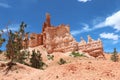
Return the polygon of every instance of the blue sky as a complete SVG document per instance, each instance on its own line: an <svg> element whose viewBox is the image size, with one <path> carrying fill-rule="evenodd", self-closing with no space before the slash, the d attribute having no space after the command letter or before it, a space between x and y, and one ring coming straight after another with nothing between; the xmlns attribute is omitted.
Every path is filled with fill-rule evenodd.
<svg viewBox="0 0 120 80"><path fill-rule="evenodd" d="M26 30L30 32L33 32L40 33L42 28L42 25L45 20L45 15L47 12L51 14L51 24L56 26L60 24L69 24L70 26L71 33L78 42L80 41L80 37L83 37L87 42L87 35L91 35L91 37L95 39L95 40L99 38L103 41L104 51L108 52L112 52L114 47L118 49L116 50L120 52L120 4L120 0L0 0L0 29L4 29L5 31L5 26L8 26L10 29L14 30L18 29L19 24L23 21L28 24L28 28Z"/></svg>

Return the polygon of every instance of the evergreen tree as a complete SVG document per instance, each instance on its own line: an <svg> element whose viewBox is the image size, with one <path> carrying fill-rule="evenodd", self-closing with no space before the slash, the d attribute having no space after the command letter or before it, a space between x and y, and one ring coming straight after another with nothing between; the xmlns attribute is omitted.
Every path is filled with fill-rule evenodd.
<svg viewBox="0 0 120 80"><path fill-rule="evenodd" d="M117 62L119 59L119 57L117 53L116 48L114 48L114 51L112 55L111 56L111 60L115 62Z"/></svg>
<svg viewBox="0 0 120 80"><path fill-rule="evenodd" d="M27 26L23 21L20 26L20 29L18 31L14 32L10 31L12 30L7 29L7 32L8 38L6 38L7 43L6 46L6 55L10 60L11 61L7 63L8 68L6 69L8 73L8 71L12 68L12 66L16 64L16 62L23 63L24 63L24 61L26 58L26 52L25 51L21 51L23 48L23 46L22 42L23 44L23 39L24 39L26 34L29 34L25 32L25 29ZM2 45L4 41L5 43L5 39L3 38L2 37L3 34L1 34L5 32L4 31L0 31L0 48Z"/></svg>
<svg viewBox="0 0 120 80"><path fill-rule="evenodd" d="M30 60L31 66L38 69L43 69L43 67L45 64L42 60L42 59L40 51L36 51L38 52L36 54L35 50L33 50L32 53Z"/></svg>
<svg viewBox="0 0 120 80"><path fill-rule="evenodd" d="M20 27L19 31L13 32L10 30L8 32L8 41L6 47L6 52L7 52L6 56L11 60L10 63L16 62L23 63L23 62L26 58L25 57L25 52L20 50L24 49L23 48L23 45L22 44L24 36L26 33L25 34L25 29L27 25L23 22L22 22L20 26Z"/></svg>

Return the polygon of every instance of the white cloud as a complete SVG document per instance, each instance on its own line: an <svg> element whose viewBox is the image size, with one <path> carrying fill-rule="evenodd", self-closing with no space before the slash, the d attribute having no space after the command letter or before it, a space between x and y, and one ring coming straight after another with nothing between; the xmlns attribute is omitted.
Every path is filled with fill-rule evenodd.
<svg viewBox="0 0 120 80"><path fill-rule="evenodd" d="M74 36L75 36L81 33L79 30L73 30L72 32L71 30L71 34Z"/></svg>
<svg viewBox="0 0 120 80"><path fill-rule="evenodd" d="M94 27L90 28L89 25L85 24L83 24L84 26L82 30L77 30L71 31L71 34L75 36L81 33L86 32L92 31L100 28L107 27L111 27L117 31L117 32L120 31L120 10L116 12L110 16L107 17L107 19L106 17L104 21L100 21L104 19L103 18L99 18L96 20L92 20L95 22L92 24L95 24ZM100 23L96 24L98 20L98 22ZM79 0L79 1L80 1L81 0Z"/></svg>
<svg viewBox="0 0 120 80"><path fill-rule="evenodd" d="M86 32L87 31L91 31L93 29L89 29L91 28L86 24L85 23L82 30Z"/></svg>
<svg viewBox="0 0 120 80"><path fill-rule="evenodd" d="M89 1L92 1L90 0L78 0L78 2L82 2L85 3Z"/></svg>
<svg viewBox="0 0 120 80"><path fill-rule="evenodd" d="M118 40L120 36L116 34L112 33L106 33L104 32L100 34L100 37L106 39L110 39L116 41Z"/></svg>
<svg viewBox="0 0 120 80"><path fill-rule="evenodd" d="M113 26L113 28L119 31L120 31L120 11L119 11L115 13L111 16L106 18L105 25L108 26Z"/></svg>
<svg viewBox="0 0 120 80"><path fill-rule="evenodd" d="M91 31L93 29L89 29L91 28L86 24L83 24L83 28L80 30L75 30L71 31L71 33L74 37L75 36L81 33Z"/></svg>
<svg viewBox="0 0 120 80"><path fill-rule="evenodd" d="M105 21L102 22L96 25L95 24L95 28L100 28L107 27L109 27L107 26L112 27L118 31L120 31L120 9L119 11L106 18Z"/></svg>
<svg viewBox="0 0 120 80"><path fill-rule="evenodd" d="M5 3L1 3L0 1L0 7L7 8L11 8L11 6Z"/></svg>

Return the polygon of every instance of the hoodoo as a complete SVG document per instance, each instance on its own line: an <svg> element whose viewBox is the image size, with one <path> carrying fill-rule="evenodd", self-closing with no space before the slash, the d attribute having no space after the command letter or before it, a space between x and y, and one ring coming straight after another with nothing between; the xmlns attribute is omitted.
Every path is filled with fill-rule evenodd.
<svg viewBox="0 0 120 80"><path fill-rule="evenodd" d="M99 57L97 56L102 55L104 57L103 51L103 47L102 42L100 39L96 40L93 40L88 34L88 42L87 42L82 38L81 37L81 41L79 42L77 42L73 37L70 32L70 27L67 25L62 24L57 26L52 26L50 22L50 14L47 13L46 16L46 20L43 25L42 30L43 31L39 34L33 33L30 34L30 38L28 42L29 42L28 45L29 47L33 47L41 45L43 45L46 49L48 53L57 52L68 52L79 51L87 53L92 56L95 57Z"/></svg>

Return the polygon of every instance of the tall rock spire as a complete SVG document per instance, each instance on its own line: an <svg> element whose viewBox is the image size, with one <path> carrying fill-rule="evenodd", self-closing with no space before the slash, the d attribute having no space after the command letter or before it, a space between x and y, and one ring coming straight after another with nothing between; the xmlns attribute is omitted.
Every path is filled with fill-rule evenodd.
<svg viewBox="0 0 120 80"><path fill-rule="evenodd" d="M91 35L86 36L88 37L88 43L92 42L94 40L89 36Z"/></svg>
<svg viewBox="0 0 120 80"><path fill-rule="evenodd" d="M50 14L48 13L46 13L46 20L43 25L42 32L44 32L46 27L51 27L50 18Z"/></svg>
<svg viewBox="0 0 120 80"><path fill-rule="evenodd" d="M50 19L50 14L48 13L46 13L46 21L47 27L50 27L51 26Z"/></svg>

